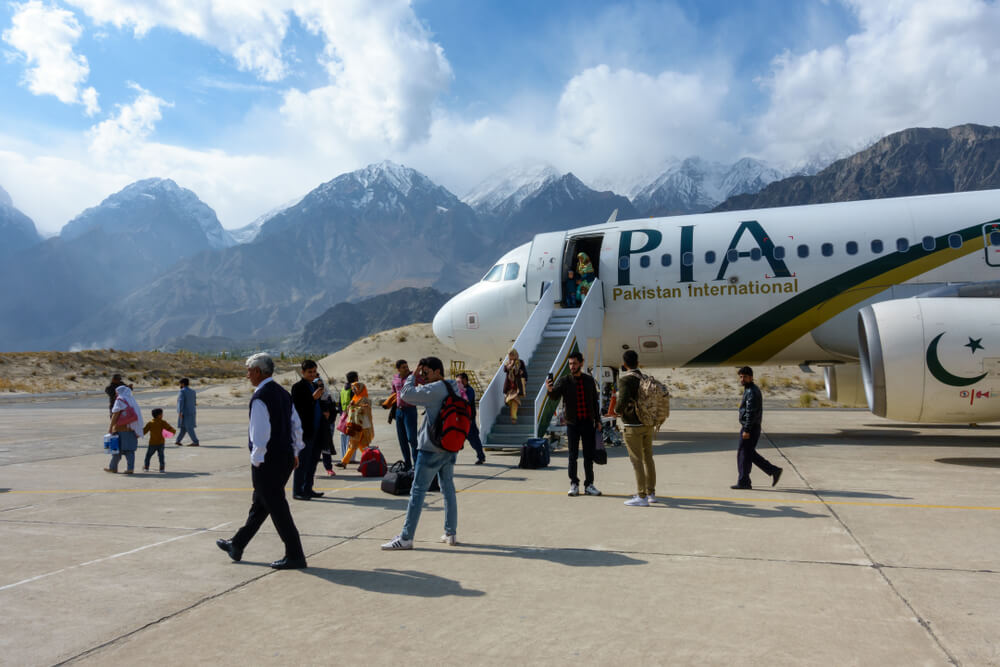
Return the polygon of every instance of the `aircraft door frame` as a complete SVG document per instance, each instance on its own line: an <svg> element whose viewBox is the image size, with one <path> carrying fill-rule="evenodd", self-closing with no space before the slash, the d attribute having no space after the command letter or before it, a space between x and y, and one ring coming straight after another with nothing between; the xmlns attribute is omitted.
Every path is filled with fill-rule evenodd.
<svg viewBox="0 0 1000 667"><path fill-rule="evenodd" d="M525 286L527 302L533 304L539 303L544 283L553 283L554 301L559 302L562 298L562 274L563 252L566 235L566 231L537 234L533 239L525 272Z"/></svg>
<svg viewBox="0 0 1000 667"><path fill-rule="evenodd" d="M993 267L1000 267L1000 243L993 243L992 240L1000 240L992 238L994 234L1000 234L1000 223L988 223L983 226L983 236L986 265Z"/></svg>

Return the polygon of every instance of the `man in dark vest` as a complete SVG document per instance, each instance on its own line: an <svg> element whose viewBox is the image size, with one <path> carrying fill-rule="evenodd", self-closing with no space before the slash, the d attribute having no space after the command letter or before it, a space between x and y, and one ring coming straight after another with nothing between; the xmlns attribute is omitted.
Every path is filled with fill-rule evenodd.
<svg viewBox="0 0 1000 667"><path fill-rule="evenodd" d="M246 360L247 377L256 389L250 403L249 443L253 491L252 502L245 525L229 540L219 539L216 546L228 553L233 561L240 562L244 550L269 515L285 547L285 557L270 564L274 569L298 569L306 567L306 561L298 532L291 515L284 488L292 472L298 465L298 454L303 449L302 428L288 392L272 380L274 364L270 356L259 352Z"/></svg>
<svg viewBox="0 0 1000 667"><path fill-rule="evenodd" d="M752 465L758 465L772 480L771 486L776 485L784 469L771 463L755 450L761 433L762 423L762 393L754 382L753 371L749 366L743 366L737 371L740 383L744 389L738 413L741 426L738 448L738 482L731 489L748 490L752 488L750 476Z"/></svg>
<svg viewBox="0 0 1000 667"><path fill-rule="evenodd" d="M324 493L314 491L313 487L316 467L319 459L319 448L315 442L322 419L321 407L319 400L322 396L324 388L318 377L317 363L309 358L301 363L301 380L291 387L291 396L294 408L302 425L304 449L301 453L300 465L295 471L293 479L293 499L307 501L315 497L322 497Z"/></svg>

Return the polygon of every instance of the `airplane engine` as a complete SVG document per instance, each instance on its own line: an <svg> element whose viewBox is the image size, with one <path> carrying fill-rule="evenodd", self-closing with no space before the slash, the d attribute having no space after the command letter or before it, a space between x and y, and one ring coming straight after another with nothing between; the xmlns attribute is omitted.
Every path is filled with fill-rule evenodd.
<svg viewBox="0 0 1000 667"><path fill-rule="evenodd" d="M1000 421L1000 298L911 298L882 302L863 307L859 313L859 355L864 387L869 409L876 415L896 420L930 423L966 423Z"/></svg>
<svg viewBox="0 0 1000 667"><path fill-rule="evenodd" d="M860 364L844 364L842 365L824 367L824 376L827 398L847 407L868 407Z"/></svg>

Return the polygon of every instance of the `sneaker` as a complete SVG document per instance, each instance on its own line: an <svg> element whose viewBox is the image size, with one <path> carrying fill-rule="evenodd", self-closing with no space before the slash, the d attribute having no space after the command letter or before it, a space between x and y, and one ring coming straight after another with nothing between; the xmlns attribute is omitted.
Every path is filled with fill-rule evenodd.
<svg viewBox="0 0 1000 667"><path fill-rule="evenodd" d="M159 471L160 473L164 473L166 472L164 468L160 468Z"/></svg>
<svg viewBox="0 0 1000 667"><path fill-rule="evenodd" d="M652 494L647 494L646 498L647 502L651 505L657 502L656 496Z"/></svg>
<svg viewBox="0 0 1000 667"><path fill-rule="evenodd" d="M457 540L456 535L452 534L452 535L445 534L441 536L440 541L450 546L457 546Z"/></svg>
<svg viewBox="0 0 1000 667"><path fill-rule="evenodd" d="M600 491L592 484L586 486L585 491L586 495L598 496L602 495Z"/></svg>
<svg viewBox="0 0 1000 667"><path fill-rule="evenodd" d="M578 484L571 484L570 488L567 495L573 497L579 495L579 488Z"/></svg>
<svg viewBox="0 0 1000 667"><path fill-rule="evenodd" d="M327 470L326 473L329 476L327 477L332 477L336 476L336 473L331 469L329 470Z"/></svg>
<svg viewBox="0 0 1000 667"><path fill-rule="evenodd" d="M648 507L649 505L647 498L641 497L637 495L631 498L631 499L624 501L624 505L629 506Z"/></svg>
<svg viewBox="0 0 1000 667"><path fill-rule="evenodd" d="M393 540L381 545L381 550L409 550L413 548L413 539L405 540L400 536L396 536Z"/></svg>
<svg viewBox="0 0 1000 667"><path fill-rule="evenodd" d="M144 472L149 472L149 468L147 467L143 467L142 470Z"/></svg>

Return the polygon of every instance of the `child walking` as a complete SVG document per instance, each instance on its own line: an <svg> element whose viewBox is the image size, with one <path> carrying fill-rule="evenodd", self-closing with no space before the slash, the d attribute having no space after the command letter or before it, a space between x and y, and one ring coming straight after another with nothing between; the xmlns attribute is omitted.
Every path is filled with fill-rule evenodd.
<svg viewBox="0 0 1000 667"><path fill-rule="evenodd" d="M175 428L162 419L163 410L158 408L152 410L152 420L147 423L142 430L144 434L149 434L148 446L144 463L143 471L148 472L151 459L155 452L159 460L159 472L165 472L165 465L164 452L165 446L164 429L174 435L176 432Z"/></svg>

